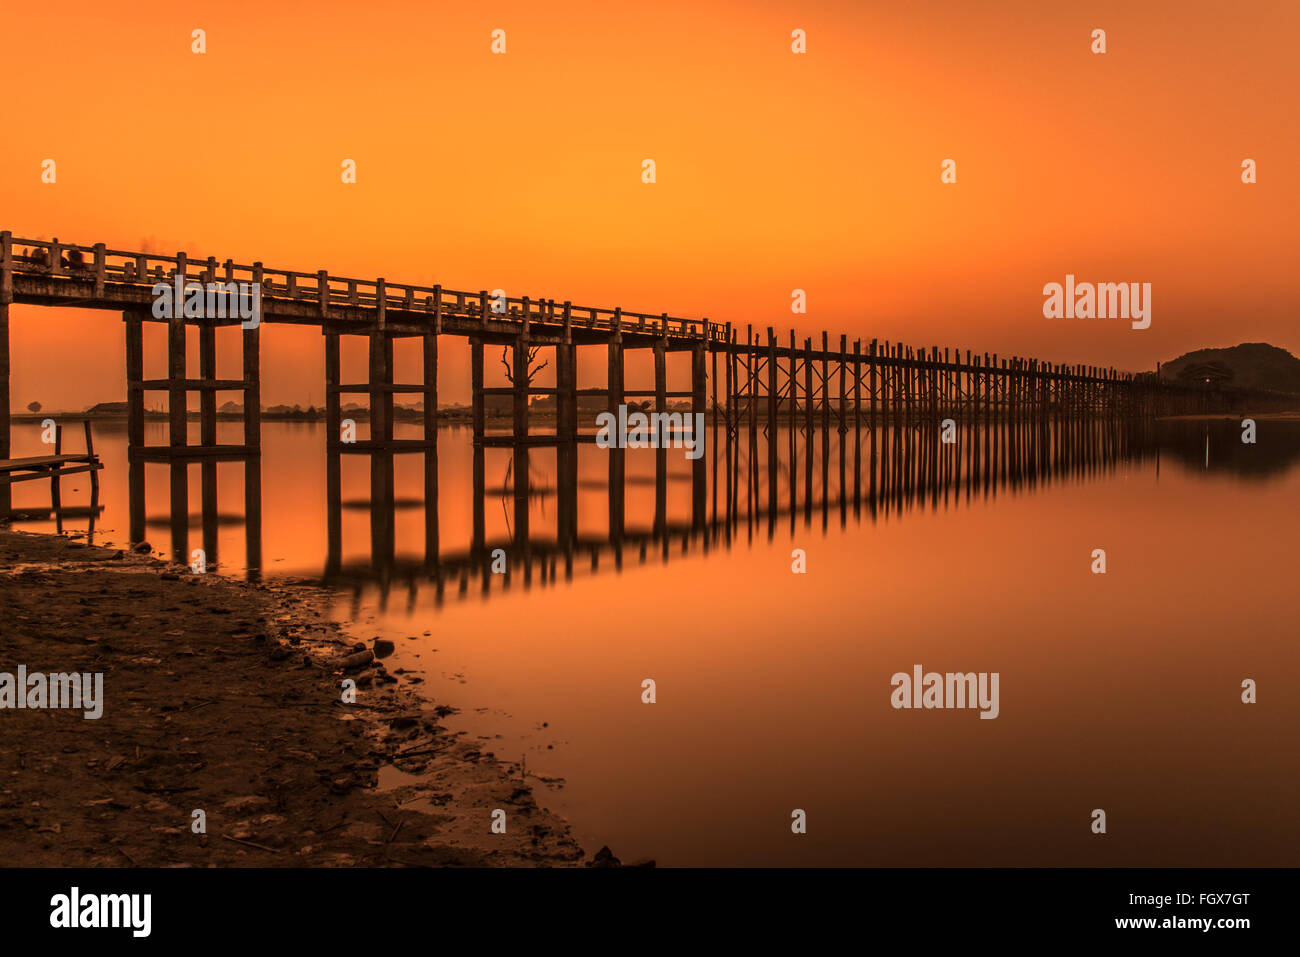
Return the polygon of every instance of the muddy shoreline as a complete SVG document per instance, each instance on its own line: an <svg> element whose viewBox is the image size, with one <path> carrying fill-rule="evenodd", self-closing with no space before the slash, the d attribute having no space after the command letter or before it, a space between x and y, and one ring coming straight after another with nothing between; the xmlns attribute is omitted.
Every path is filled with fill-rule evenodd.
<svg viewBox="0 0 1300 957"><path fill-rule="evenodd" d="M584 855L563 819L538 804L532 781L440 722L447 712L415 693L402 675L388 673L374 648L345 633L326 613L326 596L311 588L245 583L123 550L90 546L66 537L0 530L0 673L103 673L102 717L87 720L82 710L0 707L0 856L8 866L561 866L581 863ZM402 786L379 790L380 769L395 768ZM494 812L504 812L505 833L493 832ZM355 702L345 702L346 678L355 682Z"/></svg>

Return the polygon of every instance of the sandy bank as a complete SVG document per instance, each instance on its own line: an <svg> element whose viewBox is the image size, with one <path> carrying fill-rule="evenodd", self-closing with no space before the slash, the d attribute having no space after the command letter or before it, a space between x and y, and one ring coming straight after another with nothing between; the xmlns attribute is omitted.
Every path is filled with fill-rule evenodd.
<svg viewBox="0 0 1300 957"><path fill-rule="evenodd" d="M438 712L375 662L344 671L340 664L356 643L325 618L316 594L229 580L144 556L0 528L0 673L103 673L103 715L90 721L73 709L0 709L0 857L9 866L286 866L563 865L583 857L562 819L537 805L531 788L476 745L440 727ZM397 767L402 787L377 791L379 770ZM343 703L343 679L357 680L356 703ZM493 810L505 811L506 834L492 833ZM195 833L196 810L206 818L206 833Z"/></svg>

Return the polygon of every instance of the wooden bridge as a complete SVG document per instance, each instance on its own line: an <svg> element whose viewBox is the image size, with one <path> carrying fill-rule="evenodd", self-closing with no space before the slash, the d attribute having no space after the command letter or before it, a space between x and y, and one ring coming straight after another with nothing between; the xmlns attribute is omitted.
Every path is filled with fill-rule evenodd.
<svg viewBox="0 0 1300 957"><path fill-rule="evenodd" d="M444 334L465 337L471 344L472 420L476 445L557 446L561 483L576 476L575 444L593 437L579 432L579 397L600 395L611 412L632 397L652 399L655 412L666 412L670 399L686 399L691 413L712 413L715 428L721 416L729 438L746 428L753 442L761 424L772 437L784 417L794 457L800 432L809 455L815 431L871 429L891 423L911 425L1004 416L1038 418L1224 411L1250 401L1257 410L1277 397L1162 382L1153 375L953 350L829 337L789 339L709 321L478 292L270 268L178 253L174 256L21 238L0 231L0 460L10 457L8 309L11 303L110 310L121 313L125 329L129 451L133 512L143 515L143 462L171 463L173 512L184 502L186 464L244 459L250 508L260 497L260 325L269 322L317 326L324 335L329 484L338 489L338 454L371 454L373 480L382 483L393 452L424 452L428 463L436 462L438 409L438 342ZM240 290L257 290L261 302L256 324L243 323L243 370L236 380L216 377L216 328L242 325L232 309L192 316L155 317L158 283L177 289L200 283L231 303ZM143 322L168 324L168 373L164 379L143 378ZM217 443L217 391L243 392L244 438L237 445ZM393 342L401 337L420 337L423 347L423 382L394 383ZM365 337L369 359L367 382L345 384L340 378L340 336ZM144 398L149 390L168 394L168 445L145 445ZM343 441L341 397L350 393L369 396L369 436L353 442ZM394 398L406 393L423 400L423 436L417 439L394 438ZM598 388L578 388L577 349L603 347L607 355L608 381ZM625 352L641 348L654 352L654 389L639 391L625 388ZM484 349L489 344L512 349L511 386L493 389L484 385ZM555 434L537 435L529 430L529 402L533 396L555 396ZM512 397L509 435L487 435L486 396ZM666 359L671 352L690 353L691 389L677 392L667 390ZM542 348L555 349L555 387L531 385L530 360ZM200 393L200 442L187 440L186 397ZM191 325L199 331L199 375L186 369L185 335ZM622 455L611 450L610 485L622 483ZM695 492L704 495L704 459L694 462ZM426 493L437 500L435 467L426 469ZM0 513L8 509L8 488L0 488ZM768 455L774 464L778 442L768 441Z"/></svg>

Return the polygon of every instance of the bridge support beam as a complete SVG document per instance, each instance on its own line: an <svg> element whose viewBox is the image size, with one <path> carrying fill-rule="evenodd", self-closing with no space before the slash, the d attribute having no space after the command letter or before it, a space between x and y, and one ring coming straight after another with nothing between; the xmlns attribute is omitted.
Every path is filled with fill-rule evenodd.
<svg viewBox="0 0 1300 957"><path fill-rule="evenodd" d="M130 543L134 544L145 540L145 514L144 463L138 453L145 445L144 426L143 351L143 321L140 313L124 312L128 426L127 430L128 446L127 450L128 464Z"/></svg>
<svg viewBox="0 0 1300 957"><path fill-rule="evenodd" d="M657 534L663 534L667 525L667 454L666 441L669 437L661 423L659 438L655 454L656 481L655 486L655 513L654 527ZM660 337L653 346L653 360L655 389L654 404L654 411L662 416L666 411L666 338ZM655 420L662 423L666 420L661 417Z"/></svg>
<svg viewBox="0 0 1300 957"><path fill-rule="evenodd" d="M484 375L484 344L481 339L470 338L471 362L472 424L474 444L476 448L482 448L485 430Z"/></svg>
<svg viewBox="0 0 1300 957"><path fill-rule="evenodd" d="M327 555L325 568L327 577L343 574L341 459L343 453L369 455L370 474L369 501L372 569L385 584L395 564L395 455L406 453L422 453L424 469L424 496L425 568L434 569L439 563L437 423L438 401L437 369L439 344L437 332L397 329L382 324L361 330L327 324L323 327L326 392ZM341 338L344 334L364 338L367 351L367 378L363 383L344 384L341 380ZM421 349L422 381L417 384L394 384L395 343L398 338L416 339ZM396 394L418 395L422 404L422 439L395 438ZM342 410L344 394L368 396L369 436L358 440L351 426L345 435Z"/></svg>
<svg viewBox="0 0 1300 957"><path fill-rule="evenodd" d="M572 573L572 555L570 550L577 540L577 446L578 418L576 357L578 348L571 342L560 342L556 349L556 432L557 436L558 532L557 538L565 552L566 576Z"/></svg>
<svg viewBox="0 0 1300 957"><path fill-rule="evenodd" d="M144 379L143 323L155 320L149 310L124 311L127 406L129 537L132 543L144 542L147 534L145 476L146 461L168 465L172 556L177 562L190 563L188 466L195 461L200 465L204 565L216 566L220 523L216 468L220 460L242 461L245 467L244 488L245 562L250 578L258 577L261 561L260 403L259 328L243 329L243 369L240 379L219 379L216 360L216 323L203 318L194 323L199 331L199 378L187 377L185 345L188 325L183 317L167 319L167 379L159 380ZM217 389L243 392L243 445L223 445L218 442ZM168 393L168 436L166 445L146 446L145 395L149 390ZM199 391L199 442L188 442L188 393Z"/></svg>
<svg viewBox="0 0 1300 957"><path fill-rule="evenodd" d="M692 526L695 531L702 531L707 521L707 463L701 443L708 442L708 434L703 426L706 409L707 368L705 343L701 342L692 347L691 358L692 382L690 429L699 457L692 461Z"/></svg>
<svg viewBox="0 0 1300 957"><path fill-rule="evenodd" d="M578 419L576 373L576 355L577 347L571 343L561 343L556 348L556 397L557 437L562 444L576 443L577 437Z"/></svg>
<svg viewBox="0 0 1300 957"><path fill-rule="evenodd" d="M424 388L423 397L424 414L423 424L426 447L424 456L425 532L426 562L431 566L437 566L439 551L438 492L438 338L437 333L422 335L423 379Z"/></svg>
<svg viewBox="0 0 1300 957"><path fill-rule="evenodd" d="M10 358L9 305L8 301L0 301L0 459L7 459L11 456L10 393ZM5 517L10 513L12 506L11 485L7 483L0 485L0 517Z"/></svg>
<svg viewBox="0 0 1300 957"><path fill-rule="evenodd" d="M778 361L776 339L774 328L769 326L767 330L768 347L767 416L766 438L767 448L768 498L769 509L774 509L778 495L778 433L777 429L779 405Z"/></svg>
<svg viewBox="0 0 1300 957"><path fill-rule="evenodd" d="M512 406L513 436L516 442L526 442L529 434L529 339L525 334L516 338L512 347L512 383L513 387Z"/></svg>
<svg viewBox="0 0 1300 957"><path fill-rule="evenodd" d="M610 457L608 474L609 532L611 542L615 544L616 561L621 568L621 553L617 546L621 545L624 531L625 473L625 450L616 443L607 451ZM624 348L620 331L616 331L608 344L607 410L618 419L619 407L625 400L624 389Z"/></svg>
<svg viewBox="0 0 1300 957"><path fill-rule="evenodd" d="M341 487L341 462L340 449L342 425L340 388L341 384L340 338L337 333L325 331L325 380L326 477L327 487L327 552L326 575L336 574L340 570L342 549Z"/></svg>

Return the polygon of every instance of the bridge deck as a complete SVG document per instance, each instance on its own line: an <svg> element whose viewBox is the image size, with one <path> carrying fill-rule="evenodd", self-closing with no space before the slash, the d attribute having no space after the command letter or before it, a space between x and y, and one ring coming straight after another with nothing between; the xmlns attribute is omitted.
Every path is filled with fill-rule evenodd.
<svg viewBox="0 0 1300 957"><path fill-rule="evenodd" d="M706 320L575 305L569 302L454 290L441 287L332 276L325 269L310 273L216 260L107 249L103 243L90 246L17 238L5 232L0 239L1 300L23 303L118 310L153 308L155 284L250 284L260 287L262 317L265 321L332 326L334 331L347 333L349 325L364 331L377 324L393 335L440 333L482 337L492 341L509 341L525 330L541 342L548 337L597 338L604 342L612 333L672 340L723 340L724 326ZM233 298L216 296L223 315L219 322L236 325L240 320Z"/></svg>

